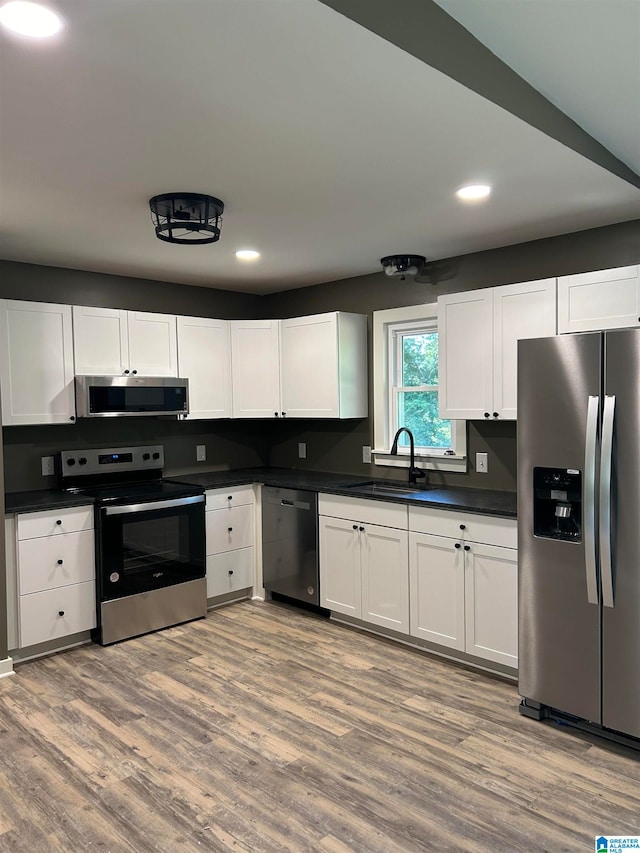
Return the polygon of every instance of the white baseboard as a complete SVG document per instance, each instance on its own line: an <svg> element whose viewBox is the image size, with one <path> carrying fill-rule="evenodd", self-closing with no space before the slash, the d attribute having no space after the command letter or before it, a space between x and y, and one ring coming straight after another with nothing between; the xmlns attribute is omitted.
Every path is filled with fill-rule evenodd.
<svg viewBox="0 0 640 853"><path fill-rule="evenodd" d="M13 663L13 659L10 657L0 660L0 678L2 678L14 675Z"/></svg>

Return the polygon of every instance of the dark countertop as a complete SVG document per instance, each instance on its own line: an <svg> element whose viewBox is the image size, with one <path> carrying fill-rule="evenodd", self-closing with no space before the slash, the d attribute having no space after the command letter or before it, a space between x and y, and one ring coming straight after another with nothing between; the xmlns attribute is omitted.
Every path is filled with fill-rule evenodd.
<svg viewBox="0 0 640 853"><path fill-rule="evenodd" d="M432 487L406 497L401 495L371 494L364 487L361 492L356 486L371 482L371 478L342 474L282 468L247 468L224 471L207 471L169 477L169 481L193 484L208 489L257 483L283 488L306 489L312 491L344 495L361 499L374 500L424 507L428 506L509 518L517 518L516 493L510 492L458 487ZM5 513L10 514L85 505L93 503L92 499L82 495L74 495L62 490L37 490L5 494ZM398 480L387 482L398 484Z"/></svg>
<svg viewBox="0 0 640 853"><path fill-rule="evenodd" d="M32 491L15 492L5 494L5 514L22 512L41 511L93 504L93 499L83 495L74 495L62 490L36 490Z"/></svg>
<svg viewBox="0 0 640 853"><path fill-rule="evenodd" d="M373 495L364 490L359 491L356 485L371 482L371 478L351 475L278 468L251 468L225 471L201 472L171 477L174 481L191 483L209 489L254 483L285 488L296 488L345 495L362 499L370 499L425 507L430 506L509 518L517 518L517 494L511 492L459 487L431 487L409 497L383 494Z"/></svg>

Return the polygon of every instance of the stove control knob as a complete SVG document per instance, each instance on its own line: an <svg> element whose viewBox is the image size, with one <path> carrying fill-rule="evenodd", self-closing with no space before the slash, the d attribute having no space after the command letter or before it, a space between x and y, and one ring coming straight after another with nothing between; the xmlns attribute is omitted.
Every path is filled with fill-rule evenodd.
<svg viewBox="0 0 640 853"><path fill-rule="evenodd" d="M72 457L68 459L66 464L69 466L74 466L76 462L75 458Z"/></svg>
<svg viewBox="0 0 640 853"><path fill-rule="evenodd" d="M80 465L84 465L88 462L87 461L86 457L80 457L78 461Z"/></svg>
<svg viewBox="0 0 640 853"><path fill-rule="evenodd" d="M154 460L158 460L160 457L160 453L158 452L154 452L153 454L153 458Z"/></svg>
<svg viewBox="0 0 640 853"><path fill-rule="evenodd" d="M150 454L148 453L143 453L142 458L144 461L148 461L150 458Z"/></svg>

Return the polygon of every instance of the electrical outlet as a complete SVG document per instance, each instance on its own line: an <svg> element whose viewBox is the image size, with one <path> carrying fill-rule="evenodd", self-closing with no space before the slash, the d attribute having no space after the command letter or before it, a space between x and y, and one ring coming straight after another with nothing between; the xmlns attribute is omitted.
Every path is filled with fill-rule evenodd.
<svg viewBox="0 0 640 853"><path fill-rule="evenodd" d="M206 460L206 445L196 445L196 461L201 462Z"/></svg>
<svg viewBox="0 0 640 853"><path fill-rule="evenodd" d="M42 456L41 459L41 466L42 476L49 476L54 475L54 456Z"/></svg>
<svg viewBox="0 0 640 853"><path fill-rule="evenodd" d="M300 459L306 459L307 455L307 447L306 443L302 442L298 442L298 454Z"/></svg>
<svg viewBox="0 0 640 853"><path fill-rule="evenodd" d="M363 464L371 464L371 447L366 445L362 447L362 460Z"/></svg>
<svg viewBox="0 0 640 853"><path fill-rule="evenodd" d="M484 452L477 452L476 455L476 471L479 473L488 473L488 453Z"/></svg>

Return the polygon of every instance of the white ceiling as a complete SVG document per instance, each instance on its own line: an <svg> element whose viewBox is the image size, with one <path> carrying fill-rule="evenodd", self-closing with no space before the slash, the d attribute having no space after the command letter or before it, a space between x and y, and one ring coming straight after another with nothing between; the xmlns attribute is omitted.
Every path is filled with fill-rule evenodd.
<svg viewBox="0 0 640 853"><path fill-rule="evenodd" d="M265 293L379 271L380 256L404 251L442 258L640 217L640 190L316 0L58 0L55 5L67 21L63 36L43 45L0 34L0 258L252 292ZM620 159L640 173L638 42L630 36L640 19L640 5L632 0L438 0L442 6ZM150 196L169 191L206 192L226 202L221 241L209 246L170 246L155 238L148 208ZM458 185L485 180L495 186L491 200L483 206L462 206L452 195ZM235 249L258 248L262 260L250 265L237 262Z"/></svg>

